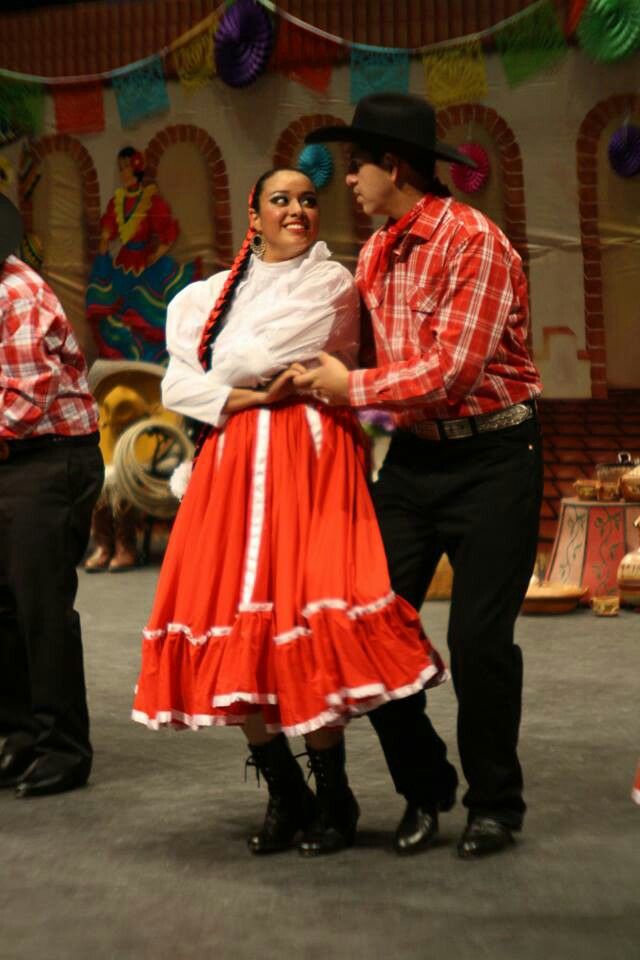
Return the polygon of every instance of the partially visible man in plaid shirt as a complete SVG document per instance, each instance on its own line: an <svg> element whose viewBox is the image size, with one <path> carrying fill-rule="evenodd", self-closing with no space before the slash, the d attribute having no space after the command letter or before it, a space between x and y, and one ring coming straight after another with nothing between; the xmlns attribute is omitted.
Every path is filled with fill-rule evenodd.
<svg viewBox="0 0 640 960"><path fill-rule="evenodd" d="M352 144L347 183L365 214L387 216L387 222L366 243L358 260L357 281L376 350L369 369L349 371L335 358L322 353L318 368L298 376L294 383L333 403L390 410L397 427L373 493L394 589L419 609L442 553L448 554L454 573L448 636L452 672L459 705L458 744L468 789L463 799L469 819L457 846L460 857L473 858L505 849L522 825L525 810L522 775L517 753L522 691L522 656L514 640L514 625L534 566L542 485L541 447L535 405L542 383L527 350L528 305L526 280L520 256L500 229L478 210L454 200L435 176L435 159L475 166L468 157L437 140L434 108L421 98L398 94L374 94L358 102L352 125L321 128L308 135L307 142L346 141ZM408 803L394 838L397 852L410 853L430 846L438 833L438 812L452 806L456 778L444 745L424 712L425 696L421 694L380 707L369 715L379 736L394 783Z"/></svg>
<svg viewBox="0 0 640 960"><path fill-rule="evenodd" d="M0 787L14 787L19 798L54 793L84 785L88 778L92 761L79 614L73 609L77 587L76 567L86 549L93 508L102 486L104 468L98 445L98 408L87 387L86 365L73 332L54 293L36 272L10 253L20 243L21 223L18 212L6 197L0 195L0 734L7 735L0 753Z"/></svg>

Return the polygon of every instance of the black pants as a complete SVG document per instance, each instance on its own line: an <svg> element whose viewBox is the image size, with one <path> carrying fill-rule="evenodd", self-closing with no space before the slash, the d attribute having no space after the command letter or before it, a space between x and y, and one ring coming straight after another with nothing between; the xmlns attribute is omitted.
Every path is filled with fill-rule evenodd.
<svg viewBox="0 0 640 960"><path fill-rule="evenodd" d="M525 810L522 775L517 753L522 691L522 655L514 640L514 624L526 591L535 560L542 487L542 459L538 422L534 419L517 426L462 439L433 443L404 432L395 433L373 492L394 590L419 609L440 557L446 552L454 570L448 637L451 669L458 702L458 744L468 790L463 800L471 815L490 815L516 829L520 828ZM424 713L425 697L421 694L383 707L369 716L380 738L397 790L406 795L420 790L420 777L424 778L423 791L437 790L444 774L444 746ZM411 747L406 740L413 744L413 771L409 768ZM409 739L405 733L417 730Z"/></svg>
<svg viewBox="0 0 640 960"><path fill-rule="evenodd" d="M74 605L77 588L76 565L80 562L87 545L93 508L102 486L104 467L98 447L57 445L19 454L0 464L0 731L22 744L34 746L36 754L55 754L63 765L91 762L92 751L89 739L89 725L84 676L80 621Z"/></svg>

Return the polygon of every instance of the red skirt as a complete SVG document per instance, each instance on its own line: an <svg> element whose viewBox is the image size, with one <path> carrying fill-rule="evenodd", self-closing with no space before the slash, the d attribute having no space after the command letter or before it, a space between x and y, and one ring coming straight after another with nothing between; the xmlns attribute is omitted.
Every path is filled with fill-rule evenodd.
<svg viewBox="0 0 640 960"><path fill-rule="evenodd" d="M223 430L213 431L202 450L177 515L163 563L150 620L143 634L141 669L132 717L152 728L167 724L192 727L243 723L248 713L263 711L268 730L302 735L326 725L336 726L391 699L405 697L446 677L441 659L423 633L417 611L391 590L386 558L366 480L366 438L350 410L299 402L252 409L231 416Z"/></svg>

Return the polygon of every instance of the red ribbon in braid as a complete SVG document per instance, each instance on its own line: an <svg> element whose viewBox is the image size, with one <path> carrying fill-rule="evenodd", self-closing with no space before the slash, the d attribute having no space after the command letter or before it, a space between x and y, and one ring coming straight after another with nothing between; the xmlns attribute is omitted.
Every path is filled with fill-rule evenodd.
<svg viewBox="0 0 640 960"><path fill-rule="evenodd" d="M227 309L239 278L244 272L250 253L250 242L256 231L250 226L239 251L236 255L228 277L209 315L202 332L198 350L199 360L205 370L209 370L211 361L210 348L217 333L219 324ZM249 208L252 209L255 191L255 184L249 195Z"/></svg>
<svg viewBox="0 0 640 960"><path fill-rule="evenodd" d="M211 347L220 328L221 321L225 314L231 301L236 285L244 273L251 251L251 240L256 232L254 228L250 226L242 244L234 260L229 274L203 328L198 349L198 358L205 371L211 368ZM204 443L212 429L211 425L204 424L197 437L193 459L194 466ZM249 208L252 209L255 191L255 185L249 195Z"/></svg>

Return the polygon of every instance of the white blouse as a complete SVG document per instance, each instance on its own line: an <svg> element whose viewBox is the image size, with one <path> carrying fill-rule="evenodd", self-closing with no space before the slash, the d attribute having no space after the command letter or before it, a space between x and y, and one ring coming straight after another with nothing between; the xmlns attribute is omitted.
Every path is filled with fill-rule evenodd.
<svg viewBox="0 0 640 960"><path fill-rule="evenodd" d="M224 325L213 345L211 369L205 372L198 358L198 348L203 327L229 273L223 270L206 280L190 284L171 301L167 311L166 337L170 360L162 385L162 398L165 406L182 414L219 427L228 419L222 412L232 387L254 387L267 382L293 362L309 362L323 349L339 357L350 369L356 365L359 340L359 303L355 281L347 269L329 258L330 252L324 242L317 242L303 255L283 262L265 263L252 255L245 275L236 288L232 303L223 321Z"/></svg>

